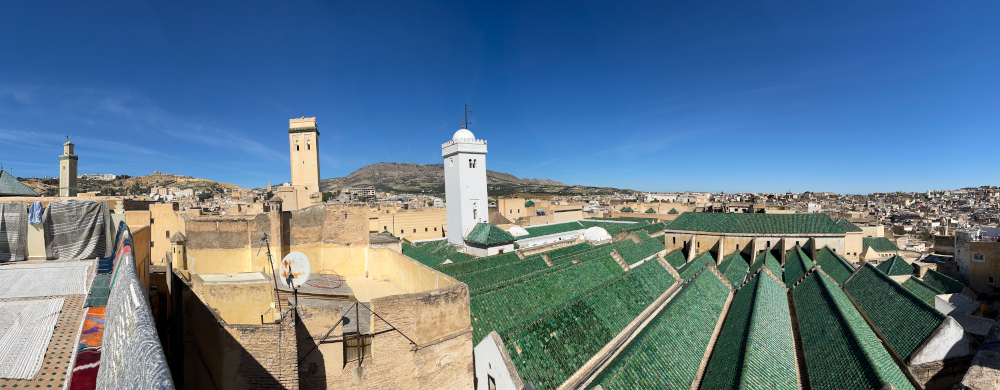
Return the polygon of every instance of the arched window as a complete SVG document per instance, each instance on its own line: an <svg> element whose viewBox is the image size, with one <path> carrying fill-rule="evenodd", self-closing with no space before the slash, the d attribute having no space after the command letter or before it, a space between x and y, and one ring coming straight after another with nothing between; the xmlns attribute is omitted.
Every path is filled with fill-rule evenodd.
<svg viewBox="0 0 1000 390"><path fill-rule="evenodd" d="M980 262L985 262L985 255L982 253L981 253L975 252L977 253L973 253L973 261Z"/></svg>

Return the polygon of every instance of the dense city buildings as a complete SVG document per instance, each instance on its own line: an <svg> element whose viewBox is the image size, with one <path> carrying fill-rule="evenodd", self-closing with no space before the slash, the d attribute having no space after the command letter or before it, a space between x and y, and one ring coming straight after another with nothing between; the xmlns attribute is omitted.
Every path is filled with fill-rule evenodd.
<svg viewBox="0 0 1000 390"><path fill-rule="evenodd" d="M647 388L724 389L747 388L792 389L984 389L996 384L997 300L994 280L1000 277L1000 187L856 196L827 193L646 193L630 191L552 195L537 193L493 194L485 164L486 142L460 128L442 148L443 193L389 191L379 184L320 187L316 117L289 120L291 182L250 189L165 173L131 178L76 175L73 144L64 144L57 196L41 196L24 183L49 191L44 179L18 179L0 169L0 311L5 318L32 317L32 322L9 327L0 320L0 334L20 347L16 351L0 349L0 360L20 363L0 370L0 385L33 386L57 382L66 388L311 389L624 389ZM309 280L297 285L289 264L296 255L309 259ZM116 195L77 190L112 185L141 192Z"/></svg>

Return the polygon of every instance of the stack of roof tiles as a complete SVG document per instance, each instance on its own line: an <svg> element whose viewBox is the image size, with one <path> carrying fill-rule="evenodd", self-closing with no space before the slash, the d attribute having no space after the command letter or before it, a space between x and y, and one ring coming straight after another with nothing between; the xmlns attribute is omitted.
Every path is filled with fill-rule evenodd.
<svg viewBox="0 0 1000 390"><path fill-rule="evenodd" d="M810 388L816 390L854 390L881 389L887 382L902 390L914 389L906 377L846 295L835 282L821 272L815 270L794 288L793 297Z"/></svg>
<svg viewBox="0 0 1000 390"><path fill-rule="evenodd" d="M797 369L794 340L786 291L784 285L763 272L759 272L735 294L707 367L700 389L722 390L755 389L794 390L798 388Z"/></svg>
<svg viewBox="0 0 1000 390"><path fill-rule="evenodd" d="M866 263L844 286L846 290L873 324L885 338L899 356L908 361L923 341L937 329L946 316L922 299L890 278L870 263Z"/></svg>
<svg viewBox="0 0 1000 390"><path fill-rule="evenodd" d="M715 274L706 270L700 273L678 293L656 316L612 361L587 387L599 385L608 390L631 389L686 389L691 387L726 303L730 290Z"/></svg>

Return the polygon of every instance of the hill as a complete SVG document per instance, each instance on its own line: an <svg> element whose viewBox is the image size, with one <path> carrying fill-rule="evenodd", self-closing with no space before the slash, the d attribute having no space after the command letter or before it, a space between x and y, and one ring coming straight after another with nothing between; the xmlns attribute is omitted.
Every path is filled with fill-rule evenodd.
<svg viewBox="0 0 1000 390"><path fill-rule="evenodd" d="M231 184L218 182L210 180L170 174L156 174L134 177L126 177L111 181L87 180L78 180L78 192L99 192L105 195L148 194L151 188L159 186L168 187L176 187L182 189L192 189L196 191L206 191L212 193L220 193L235 189L241 189L241 187ZM59 186L58 178L41 179L37 178L21 178L20 180L40 194L51 196L57 195Z"/></svg>
<svg viewBox="0 0 1000 390"><path fill-rule="evenodd" d="M445 189L443 164L430 165L407 163L378 163L362 167L344 178L333 178L321 180L320 184L322 191L331 192L336 190L336 181L340 179L340 188L371 186L382 192L444 194ZM547 179L522 179L510 174L487 170L487 178L490 196L506 196L520 193L527 194L538 194L561 195L611 193L623 191L617 189L580 186L573 186Z"/></svg>

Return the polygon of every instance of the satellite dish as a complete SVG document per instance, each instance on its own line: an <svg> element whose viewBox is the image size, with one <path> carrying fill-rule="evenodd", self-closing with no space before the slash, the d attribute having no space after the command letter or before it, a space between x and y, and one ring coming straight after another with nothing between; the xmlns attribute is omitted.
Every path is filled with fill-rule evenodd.
<svg viewBox="0 0 1000 390"><path fill-rule="evenodd" d="M279 273L282 283L291 288L296 289L307 282L311 269L310 261L306 255L300 252L291 252L283 258Z"/></svg>

